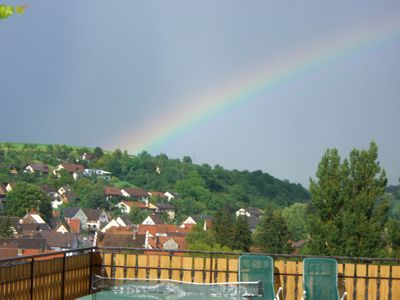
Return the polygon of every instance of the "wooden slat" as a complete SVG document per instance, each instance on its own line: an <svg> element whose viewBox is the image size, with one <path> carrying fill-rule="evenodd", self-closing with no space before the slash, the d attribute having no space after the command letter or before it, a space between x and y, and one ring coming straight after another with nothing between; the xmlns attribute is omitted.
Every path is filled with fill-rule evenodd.
<svg viewBox="0 0 400 300"><path fill-rule="evenodd" d="M147 255L138 255L138 261L137 259L138 265L138 278L147 278L146 270L147 266Z"/></svg>
<svg viewBox="0 0 400 300"><path fill-rule="evenodd" d="M303 293L303 282L302 284L303 278L303 262L299 262L298 261L297 266L296 274L298 274L296 282L295 290L297 290L297 298L295 299L299 299L302 297Z"/></svg>
<svg viewBox="0 0 400 300"><path fill-rule="evenodd" d="M373 300L377 299L378 284L378 280L370 277L378 277L378 266L376 265L369 265L368 268L368 299L372 299Z"/></svg>
<svg viewBox="0 0 400 300"><path fill-rule="evenodd" d="M194 282L198 283L202 283L204 282L203 278L204 270L204 258L199 257L195 257L197 258L194 258L194 278ZM196 270L200 270L201 271L196 271Z"/></svg>
<svg viewBox="0 0 400 300"><path fill-rule="evenodd" d="M212 268L212 262L215 261L210 259L212 258L205 258L205 282L208 283L213 282L214 277L213 273L210 272L211 266Z"/></svg>
<svg viewBox="0 0 400 300"><path fill-rule="evenodd" d="M136 261L136 255L134 254L128 254L126 260L126 264L128 268L127 267L126 277L129 278L134 278L136 277L135 273Z"/></svg>
<svg viewBox="0 0 400 300"><path fill-rule="evenodd" d="M286 261L286 272L287 274L285 292L286 296L286 299L298 299L296 298L295 289L295 282L296 266L296 262L290 261Z"/></svg>
<svg viewBox="0 0 400 300"><path fill-rule="evenodd" d="M277 261L278 260L274 260L274 264L275 268L277 268L279 272L279 275L275 275L274 277L275 287L275 291L277 292L279 287L285 288L284 287L283 282L284 284L284 278L283 276L285 268L285 261L281 260Z"/></svg>
<svg viewBox="0 0 400 300"><path fill-rule="evenodd" d="M182 257L174 256L173 256L171 260L171 268L175 270L172 271L172 275L171 279L176 280L181 280L182 259Z"/></svg>
<svg viewBox="0 0 400 300"><path fill-rule="evenodd" d="M229 261L225 258L217 258L216 261L217 276L217 282L226 282L227 280L226 272L228 268L227 267L227 261Z"/></svg>
<svg viewBox="0 0 400 300"><path fill-rule="evenodd" d="M392 266L392 299L400 299L400 266Z"/></svg>
<svg viewBox="0 0 400 300"><path fill-rule="evenodd" d="M149 277L151 279L158 279L158 274L159 260L159 256L153 255L149 256L148 257Z"/></svg>
<svg viewBox="0 0 400 300"><path fill-rule="evenodd" d="M357 273L356 292L356 300L365 300L366 284L366 282L365 278L361 278L367 276L367 268L366 264L357 264L357 268L356 269Z"/></svg>
<svg viewBox="0 0 400 300"><path fill-rule="evenodd" d="M346 264L345 267L345 289L347 293L347 295L346 299L353 299L354 285L354 280L353 278L355 270L355 265L353 264Z"/></svg>
<svg viewBox="0 0 400 300"><path fill-rule="evenodd" d="M115 267L116 265L115 272L115 278L125 278L124 270L125 264L125 254L116 254L115 257Z"/></svg>
<svg viewBox="0 0 400 300"><path fill-rule="evenodd" d="M183 272L183 281L186 281L191 282L192 280L192 258L190 257L183 257L182 261L182 265L183 269L188 269L184 271Z"/></svg>
<svg viewBox="0 0 400 300"><path fill-rule="evenodd" d="M160 274L160 278L163 279L170 279L170 273L168 269L170 268L170 256L164 255L162 256L160 256L160 267L161 269Z"/></svg>
<svg viewBox="0 0 400 300"><path fill-rule="evenodd" d="M103 264L109 266L111 266L112 262L112 254L110 253L104 253L102 254L103 258ZM112 277L111 271L111 267L105 267L105 275L108 277Z"/></svg>
<svg viewBox="0 0 400 300"><path fill-rule="evenodd" d="M230 258L228 264L229 275L228 278L228 282L237 282L238 280L238 259L234 258Z"/></svg>
<svg viewBox="0 0 400 300"><path fill-rule="evenodd" d="M389 300L389 284L390 270L390 266L382 266L381 264L380 269L380 300Z"/></svg>

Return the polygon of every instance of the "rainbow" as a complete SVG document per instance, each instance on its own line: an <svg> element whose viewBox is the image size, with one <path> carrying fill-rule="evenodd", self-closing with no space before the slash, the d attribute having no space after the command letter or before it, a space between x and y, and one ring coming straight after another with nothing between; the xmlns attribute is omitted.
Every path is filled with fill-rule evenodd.
<svg viewBox="0 0 400 300"><path fill-rule="evenodd" d="M374 24L370 24L340 34L300 51L296 50L296 54L286 56L275 63L266 63L263 67L240 79L225 85L219 89L197 98L186 101L186 105L178 109L169 115L163 115L156 119L151 119L146 127L139 128L135 131L131 141L126 142L126 137L115 144L122 146L121 148L126 149L131 153L138 153L144 150L154 152L161 148L164 144L178 136L202 124L211 118L240 105L253 101L257 96L262 95L271 90L314 71L330 65L346 57L386 45L400 37L400 17L395 20L380 20Z"/></svg>

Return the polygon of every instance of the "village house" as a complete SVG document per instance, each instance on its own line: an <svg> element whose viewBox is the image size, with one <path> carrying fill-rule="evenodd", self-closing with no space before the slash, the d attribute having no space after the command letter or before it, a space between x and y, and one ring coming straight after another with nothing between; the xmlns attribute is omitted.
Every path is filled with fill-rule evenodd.
<svg viewBox="0 0 400 300"><path fill-rule="evenodd" d="M76 202L78 198L76 194L72 191L67 191L61 195L62 201L65 204L72 203Z"/></svg>
<svg viewBox="0 0 400 300"><path fill-rule="evenodd" d="M94 157L94 155L90 153L86 153L86 152L82 154L81 157L82 160L89 161L93 159Z"/></svg>
<svg viewBox="0 0 400 300"><path fill-rule="evenodd" d="M236 217L242 216L246 216L247 218L247 220L250 231L254 233L256 230L256 228L263 214L263 211L260 209L252 207L248 207L250 208L242 208L236 211L235 213Z"/></svg>
<svg viewBox="0 0 400 300"><path fill-rule="evenodd" d="M113 198L119 198L123 196L123 195L120 188L115 187L105 187L104 189L104 193L107 201Z"/></svg>
<svg viewBox="0 0 400 300"><path fill-rule="evenodd" d="M59 177L60 177L60 171L63 170L64 170L70 174L74 179L75 180L77 180L78 177L82 175L85 169L83 165L79 164L62 163L57 166L57 167L53 172L53 174Z"/></svg>
<svg viewBox="0 0 400 300"><path fill-rule="evenodd" d="M107 231L113 227L130 227L134 226L132 222L126 217L122 217L120 216L119 218L113 219L104 226L101 230L103 233Z"/></svg>
<svg viewBox="0 0 400 300"><path fill-rule="evenodd" d="M155 205L157 214L158 213L167 213L169 218L172 219L176 218L175 217L175 207L168 203L158 203L156 204Z"/></svg>
<svg viewBox="0 0 400 300"><path fill-rule="evenodd" d="M82 211L83 211L87 218L87 229L90 230L98 231L103 225L109 222L108 216L107 215L104 209L83 208Z"/></svg>
<svg viewBox="0 0 400 300"><path fill-rule="evenodd" d="M98 235L96 245L106 247L126 247L141 248L145 248L145 234L139 234L134 230L130 227L112 227L107 231L103 233L101 231Z"/></svg>
<svg viewBox="0 0 400 300"><path fill-rule="evenodd" d="M147 205L145 203L136 201L130 201L124 200L120 202L115 206L118 207L121 211L122 212L128 214L130 213L132 207L136 207L141 210L145 210L147 211L149 209Z"/></svg>
<svg viewBox="0 0 400 300"><path fill-rule="evenodd" d="M144 225L158 225L165 224L165 223L158 215L152 214L154 215L150 215L141 223Z"/></svg>
<svg viewBox="0 0 400 300"><path fill-rule="evenodd" d="M157 210L157 207L151 203L150 202L146 203L144 203L140 201L132 201L124 200L120 202L115 206L118 207L121 211L122 213L129 214L131 210L132 207L136 207L140 210L146 211L147 212L151 214L155 214Z"/></svg>
<svg viewBox="0 0 400 300"><path fill-rule="evenodd" d="M15 186L17 184L13 183L8 183L6 186L6 190L7 192L11 192Z"/></svg>
<svg viewBox="0 0 400 300"><path fill-rule="evenodd" d="M143 189L137 188L124 188L122 189L121 190L122 194L124 197L133 198L133 199L142 201L148 203L149 201L149 196L148 192Z"/></svg>
<svg viewBox="0 0 400 300"><path fill-rule="evenodd" d="M42 217L37 213L35 211L31 211L33 212L29 213L23 217L20 221L21 224L46 224L46 223Z"/></svg>
<svg viewBox="0 0 400 300"><path fill-rule="evenodd" d="M182 228L191 228L198 223L200 219L199 217L194 217L190 216L188 217L184 220L180 226Z"/></svg>
<svg viewBox="0 0 400 300"><path fill-rule="evenodd" d="M63 186L58 189L58 193L61 195L62 195L67 192L72 192L72 188L68 185L64 185L66 186Z"/></svg>
<svg viewBox="0 0 400 300"><path fill-rule="evenodd" d="M49 196L51 200L51 204L53 209L56 209L63 204L63 199L59 193L57 189L49 187L50 186L42 186L41 189Z"/></svg>
<svg viewBox="0 0 400 300"><path fill-rule="evenodd" d="M0 238L0 258L14 257L18 256L36 254L48 252L49 248L46 239L42 238Z"/></svg>
<svg viewBox="0 0 400 300"><path fill-rule="evenodd" d="M42 231L41 230L40 235L43 239L45 239L48 245L51 250L59 251L77 249L78 247L78 242L77 235L74 233L66 232L66 233L54 231Z"/></svg>
<svg viewBox="0 0 400 300"><path fill-rule="evenodd" d="M252 216L257 218L261 218L262 214L263 216L263 212L261 209L252 207L248 207L250 208L241 208L235 212L236 216L237 217L243 215L247 217L251 217Z"/></svg>
<svg viewBox="0 0 400 300"><path fill-rule="evenodd" d="M83 176L92 177L96 177L101 178L108 181L112 179L111 178L112 173L110 172L98 169L84 169Z"/></svg>
<svg viewBox="0 0 400 300"><path fill-rule="evenodd" d="M9 173L11 176L15 176L18 175L18 171L16 167L14 166L10 166L9 169Z"/></svg>
<svg viewBox="0 0 400 300"><path fill-rule="evenodd" d="M71 208L64 208L62 212L64 219L70 228L72 229L73 225L72 224L78 222L75 220L79 220L79 227L85 230L87 229L87 218L81 208L73 207Z"/></svg>
<svg viewBox="0 0 400 300"><path fill-rule="evenodd" d="M26 165L24 169L24 172L28 173L32 173L42 175L48 175L49 173L49 169L47 165L39 163L31 163L27 165Z"/></svg>
<svg viewBox="0 0 400 300"><path fill-rule="evenodd" d="M63 211L64 218L68 225L71 226L71 219L80 219L80 225L83 230L92 230L99 231L103 224L109 223L108 217L104 209L80 208L65 208Z"/></svg>
<svg viewBox="0 0 400 300"><path fill-rule="evenodd" d="M167 191L167 192L164 193L164 195L168 198L168 202L172 201L171 200L176 198L176 195L173 193Z"/></svg>

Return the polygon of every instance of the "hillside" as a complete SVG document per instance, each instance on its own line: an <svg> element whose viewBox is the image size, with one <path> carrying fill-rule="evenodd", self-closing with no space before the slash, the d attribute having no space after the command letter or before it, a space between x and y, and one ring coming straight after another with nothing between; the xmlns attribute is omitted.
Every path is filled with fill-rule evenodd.
<svg viewBox="0 0 400 300"><path fill-rule="evenodd" d="M181 159L170 159L164 154L152 156L144 151L135 157L118 149L113 152L104 151L100 148L78 147L73 147L62 145L43 145L2 143L0 147L0 182L26 180L35 181L39 184L54 185L58 183L51 178L27 178L26 173L10 179L9 167L15 167L19 172L29 163L38 162L48 165L51 170L61 162L80 163L87 168L100 169L113 173L110 182L98 181L92 185L138 187L151 191L170 191L179 195L181 209L186 214L198 213L203 214L210 214L224 206L228 206L233 209L251 206L263 209L270 204L276 207L285 207L297 202L307 202L310 198L308 191L299 184L295 184L277 179L267 173L260 171L248 171L228 170L220 166L199 165L192 163L191 158L186 156ZM81 159L84 153L88 154L86 159Z"/></svg>

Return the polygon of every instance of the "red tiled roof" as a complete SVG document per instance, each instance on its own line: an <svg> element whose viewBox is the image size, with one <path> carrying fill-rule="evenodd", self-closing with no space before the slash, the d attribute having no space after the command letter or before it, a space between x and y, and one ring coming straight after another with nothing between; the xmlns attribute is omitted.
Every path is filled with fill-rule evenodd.
<svg viewBox="0 0 400 300"><path fill-rule="evenodd" d="M97 244L100 246L124 247L137 247L139 248L144 247L145 241L145 235L133 234L132 230L129 232L119 232L117 233L113 231L108 231L104 233L100 233L99 236Z"/></svg>
<svg viewBox="0 0 400 300"><path fill-rule="evenodd" d="M140 209L147 209L148 207L145 203L141 202L134 201L130 201L124 200L125 201L121 201L125 204L130 207L135 206Z"/></svg>
<svg viewBox="0 0 400 300"><path fill-rule="evenodd" d="M58 252L55 250L45 250L43 251L35 249L25 249L22 251L22 255L26 256L30 255L34 255L43 253L47 253ZM43 257L36 257L35 260L47 260L55 258L59 258L63 257L63 254L54 254L56 255L52 255Z"/></svg>
<svg viewBox="0 0 400 300"><path fill-rule="evenodd" d="M76 218L72 218L69 220L69 224L68 224L72 232L74 232L78 234L80 233L81 229L80 219Z"/></svg>
<svg viewBox="0 0 400 300"><path fill-rule="evenodd" d="M115 187L105 187L104 190L105 195L108 196L122 196L121 190L119 188Z"/></svg>
<svg viewBox="0 0 400 300"><path fill-rule="evenodd" d="M138 233L143 234L145 234L147 230L152 236L156 236L157 233L166 234L170 235L173 233L186 233L190 230L183 228L179 228L178 226L169 224L149 225L138 224Z"/></svg>
<svg viewBox="0 0 400 300"><path fill-rule="evenodd" d="M31 163L26 166L30 166L33 170L34 171L36 172L47 173L49 172L48 166L43 164L37 163Z"/></svg>
<svg viewBox="0 0 400 300"><path fill-rule="evenodd" d="M18 255L18 251L17 247L3 248L1 246L0 251L0 258L9 258L16 257Z"/></svg>
<svg viewBox="0 0 400 300"><path fill-rule="evenodd" d="M148 241L148 245L153 249L155 249L159 248L155 239L151 238L148 238L147 243Z"/></svg>

